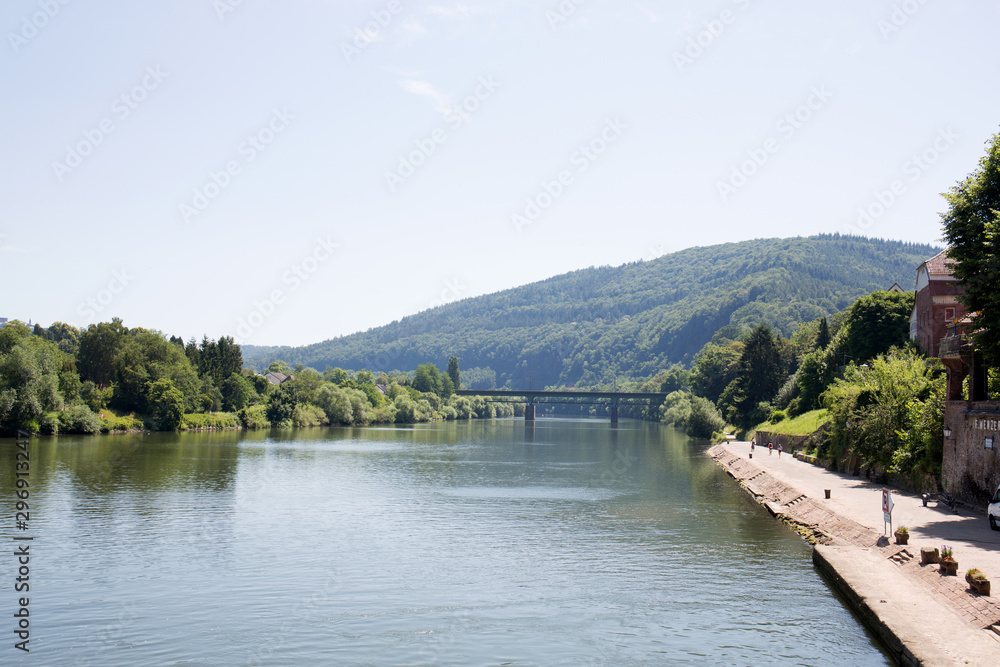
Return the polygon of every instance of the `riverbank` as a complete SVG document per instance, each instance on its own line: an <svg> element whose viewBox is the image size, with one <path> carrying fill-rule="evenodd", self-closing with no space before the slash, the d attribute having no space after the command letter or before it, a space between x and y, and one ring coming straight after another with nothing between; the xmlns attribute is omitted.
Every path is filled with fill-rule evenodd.
<svg viewBox="0 0 1000 667"><path fill-rule="evenodd" d="M881 487L848 475L834 473L786 455L779 457L758 448L754 459L749 459L749 443L729 442L712 447L708 453L762 505L814 545L813 561L900 663L910 665L1000 665L1000 636L986 628L1000 622L1000 603L969 591L963 576L940 576L936 565L920 564L920 547L954 546L961 573L976 566L1000 585L1000 532L990 531L985 518L965 512L957 515L934 506L923 507L920 496L894 491L894 526L906 525L911 532L908 546L895 545L886 535L881 510Z"/></svg>

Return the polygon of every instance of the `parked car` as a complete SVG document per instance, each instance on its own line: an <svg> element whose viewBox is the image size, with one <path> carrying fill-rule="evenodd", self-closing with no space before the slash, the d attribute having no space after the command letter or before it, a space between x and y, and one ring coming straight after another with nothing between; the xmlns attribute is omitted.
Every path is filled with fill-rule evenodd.
<svg viewBox="0 0 1000 667"><path fill-rule="evenodd" d="M1000 530L1000 487L998 487L987 508L988 518L992 530Z"/></svg>

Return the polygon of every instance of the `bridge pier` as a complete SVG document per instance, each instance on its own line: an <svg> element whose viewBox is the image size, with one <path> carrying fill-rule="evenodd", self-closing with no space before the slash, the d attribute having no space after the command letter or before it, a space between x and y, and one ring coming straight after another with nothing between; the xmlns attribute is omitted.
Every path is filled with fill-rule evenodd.
<svg viewBox="0 0 1000 667"><path fill-rule="evenodd" d="M610 419L613 426L618 424L618 405L612 405L610 409Z"/></svg>
<svg viewBox="0 0 1000 667"><path fill-rule="evenodd" d="M534 403L528 403L525 407L525 421L535 421L535 407Z"/></svg>

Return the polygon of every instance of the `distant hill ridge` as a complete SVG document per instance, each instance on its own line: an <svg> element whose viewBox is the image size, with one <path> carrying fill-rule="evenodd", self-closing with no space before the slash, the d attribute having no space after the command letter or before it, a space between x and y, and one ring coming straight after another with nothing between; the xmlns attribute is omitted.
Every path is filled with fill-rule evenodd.
<svg viewBox="0 0 1000 667"><path fill-rule="evenodd" d="M936 246L834 234L783 239L760 239L684 250L647 261L578 270L527 285L434 308L370 330L302 347L244 347L244 360L259 370L275 359L323 370L328 366L357 370L411 370L428 360L444 368L450 355L459 357L462 368L488 367L496 372L497 385L526 386L530 378L536 388L548 385L609 382L616 376L645 377L676 362L687 363L721 327L749 328L762 321L789 336L798 324L842 310L860 296L898 283L905 289L912 289L917 265L942 250Z"/></svg>

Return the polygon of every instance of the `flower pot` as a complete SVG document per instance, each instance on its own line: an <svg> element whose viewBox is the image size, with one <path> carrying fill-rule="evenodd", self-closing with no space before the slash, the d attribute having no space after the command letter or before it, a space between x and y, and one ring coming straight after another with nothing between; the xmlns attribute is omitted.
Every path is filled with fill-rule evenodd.
<svg viewBox="0 0 1000 667"><path fill-rule="evenodd" d="M991 588L989 579L973 579L967 573L966 579L972 589L979 594L989 596Z"/></svg>
<svg viewBox="0 0 1000 667"><path fill-rule="evenodd" d="M939 550L936 548L923 547L921 550L921 565L930 564L936 564L940 562Z"/></svg>
<svg viewBox="0 0 1000 667"><path fill-rule="evenodd" d="M900 545L907 545L908 541L908 536L909 538L908 532L904 533L905 532L896 531L894 534L896 539L896 543Z"/></svg>
<svg viewBox="0 0 1000 667"><path fill-rule="evenodd" d="M958 567L958 562L954 560L943 560L940 562L939 571L942 573L948 575L957 575Z"/></svg>

